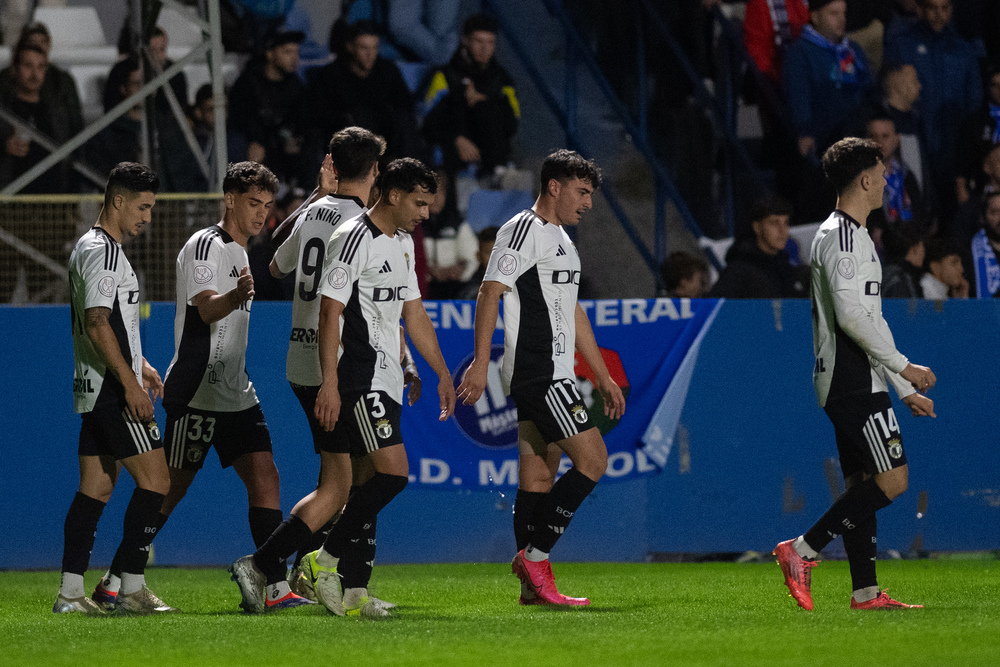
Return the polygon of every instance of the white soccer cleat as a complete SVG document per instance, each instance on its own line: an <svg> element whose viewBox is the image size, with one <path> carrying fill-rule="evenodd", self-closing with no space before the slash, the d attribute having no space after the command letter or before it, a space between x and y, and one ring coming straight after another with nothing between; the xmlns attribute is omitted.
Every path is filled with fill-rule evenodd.
<svg viewBox="0 0 1000 667"><path fill-rule="evenodd" d="M391 615L388 609L378 604L369 596L366 588L351 588L345 590L343 594L343 605L346 615L351 616L356 616L376 620L390 618ZM387 604L380 600L377 602Z"/></svg>
<svg viewBox="0 0 1000 667"><path fill-rule="evenodd" d="M53 606L53 613L78 613L90 616L105 616L105 609L99 604L88 597L70 598L66 598L60 592Z"/></svg>
<svg viewBox="0 0 1000 667"><path fill-rule="evenodd" d="M252 554L236 560L228 569L231 574L231 580L236 582L241 591L242 599L239 606L247 613L263 613L265 609L265 597L266 579L263 573L258 569L254 563Z"/></svg>
<svg viewBox="0 0 1000 667"><path fill-rule="evenodd" d="M145 616L179 612L179 610L168 605L156 596L147 586L143 585L141 589L130 594L119 593L116 598L114 613L118 615L135 616Z"/></svg>

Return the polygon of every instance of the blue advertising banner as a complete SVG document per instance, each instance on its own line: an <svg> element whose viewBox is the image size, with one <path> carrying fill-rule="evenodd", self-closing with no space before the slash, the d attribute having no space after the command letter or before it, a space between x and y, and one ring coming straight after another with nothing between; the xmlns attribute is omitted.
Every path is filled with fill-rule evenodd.
<svg viewBox="0 0 1000 667"><path fill-rule="evenodd" d="M698 349L694 344L703 336L720 302L707 300L631 299L580 302L592 324L605 363L625 394L627 406L625 416L617 423L605 417L601 395L594 390L594 374L580 354L576 355L577 384L591 418L604 434L609 452L608 480L632 479L658 470L669 450L647 432L674 434ZM459 405L445 430L435 425L438 411L433 373L424 365L420 374L425 380L424 399L403 411L402 428L410 462L411 482L430 487L480 489L517 486L517 409L502 390L500 375L503 351L502 315L494 338L486 392L474 406ZM472 360L473 302L425 302L456 385ZM676 377L669 407L661 405ZM646 444L656 446L647 453L642 447L644 435ZM561 473L571 465L564 457ZM683 366L689 371L677 376Z"/></svg>

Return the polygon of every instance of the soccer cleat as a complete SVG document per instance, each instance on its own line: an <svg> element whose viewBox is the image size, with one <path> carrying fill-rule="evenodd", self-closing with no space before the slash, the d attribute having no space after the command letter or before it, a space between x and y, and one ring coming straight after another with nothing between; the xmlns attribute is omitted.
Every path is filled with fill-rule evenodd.
<svg viewBox="0 0 1000 667"><path fill-rule="evenodd" d="M785 582L790 594L803 609L813 610L813 602L811 596L811 569L818 565L818 561L807 560L800 556L793 546L793 540L787 540L778 544L772 552L781 568L784 575Z"/></svg>
<svg viewBox="0 0 1000 667"><path fill-rule="evenodd" d="M304 597L298 595L293 592L289 592L282 598L275 600L267 599L265 604L267 611L275 611L293 608L306 605L313 605L317 603Z"/></svg>
<svg viewBox="0 0 1000 667"><path fill-rule="evenodd" d="M850 605L850 609L855 610L890 609L904 609L923 608L923 605L914 605L902 603L889 597L887 593L887 589L885 589L874 599L864 602L856 602L852 595Z"/></svg>
<svg viewBox="0 0 1000 667"><path fill-rule="evenodd" d="M357 616L374 620L390 618L391 615L388 609L377 604L368 594L366 588L351 588L344 591L342 601L345 614L349 616Z"/></svg>
<svg viewBox="0 0 1000 667"><path fill-rule="evenodd" d="M136 616L145 616L178 612L179 610L166 604L153 593L147 586L143 585L142 589L130 594L118 593L114 611L115 615Z"/></svg>
<svg viewBox="0 0 1000 667"><path fill-rule="evenodd" d="M312 582L317 602L322 603L330 612L343 617L345 613L342 597L341 576L334 568L325 567L319 564L317 560L318 550L305 555L302 560L300 565L306 580Z"/></svg>
<svg viewBox="0 0 1000 667"><path fill-rule="evenodd" d="M369 599L371 603L386 610L390 610L395 608L398 606L394 603L393 603L379 599L379 598L369 595Z"/></svg>
<svg viewBox="0 0 1000 667"><path fill-rule="evenodd" d="M97 585L91 597L92 600L102 606L104 609L109 611L113 609L116 603L117 593L109 590L105 588L103 578Z"/></svg>
<svg viewBox="0 0 1000 667"><path fill-rule="evenodd" d="M241 558L234 562L228 569L231 575L231 580L236 582L241 591L242 599L239 605L245 613L262 613L265 609L265 594L266 580L264 574L255 566L252 554Z"/></svg>
<svg viewBox="0 0 1000 667"><path fill-rule="evenodd" d="M550 562L548 559L538 562L529 561L524 555L524 550L520 550L512 561L512 571L535 597L538 601L533 601L529 604L547 604L577 606L587 606L591 602L586 598L573 598L559 593L555 584Z"/></svg>
<svg viewBox="0 0 1000 667"><path fill-rule="evenodd" d="M300 565L290 570L287 580L291 591L302 597L315 602L316 598L313 583L302 570L303 566L300 562Z"/></svg>
<svg viewBox="0 0 1000 667"><path fill-rule="evenodd" d="M91 599L86 597L72 598L66 598L60 592L53 606L53 613L78 613L89 616L101 616L105 615L105 610L100 604Z"/></svg>

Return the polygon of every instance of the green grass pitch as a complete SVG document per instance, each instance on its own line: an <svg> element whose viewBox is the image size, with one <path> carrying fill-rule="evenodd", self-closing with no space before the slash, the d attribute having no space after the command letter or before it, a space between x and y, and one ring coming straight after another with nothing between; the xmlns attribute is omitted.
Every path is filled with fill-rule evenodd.
<svg viewBox="0 0 1000 667"><path fill-rule="evenodd" d="M517 606L518 584L507 565L487 564L378 566L373 581L373 593L400 604L394 619L378 622L333 616L321 608L307 607L261 616L245 616L237 611L238 591L223 569L149 569L147 581L162 598L185 613L155 618L89 618L51 614L60 575L53 572L0 572L0 665L390 665L627 665L880 665L1000 665L1000 565L995 561L927 561L880 562L880 583L901 601L926 604L926 609L855 613L848 608L850 581L846 562L826 562L814 571L814 612L799 610L786 591L776 564L555 564L558 584L568 594L590 596L592 608L562 609ZM93 586L101 574L91 570L86 585Z"/></svg>

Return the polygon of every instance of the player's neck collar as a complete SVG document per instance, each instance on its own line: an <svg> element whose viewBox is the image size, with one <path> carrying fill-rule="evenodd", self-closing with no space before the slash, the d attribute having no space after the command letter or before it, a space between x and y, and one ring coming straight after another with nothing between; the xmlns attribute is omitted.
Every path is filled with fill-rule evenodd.
<svg viewBox="0 0 1000 667"><path fill-rule="evenodd" d="M107 229L103 227L98 224L95 224L92 229L98 230L105 235L111 240L116 243L120 245L120 243Z"/></svg>
<svg viewBox="0 0 1000 667"><path fill-rule="evenodd" d="M327 195L334 199L354 201L360 208L364 209L366 208L365 204L360 197L355 196L351 195L345 195L334 193Z"/></svg>
<svg viewBox="0 0 1000 667"><path fill-rule="evenodd" d="M850 215L845 212L841 209L837 208L835 212L845 219L845 220L859 228L863 226Z"/></svg>
<svg viewBox="0 0 1000 667"><path fill-rule="evenodd" d="M373 236L373 239L384 233L374 224L367 212L362 214L362 220L371 232Z"/></svg>

